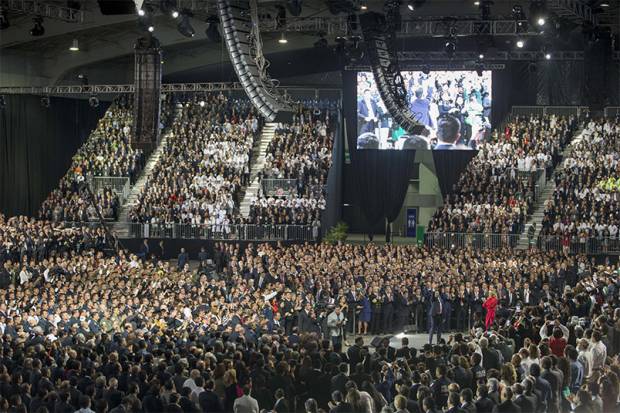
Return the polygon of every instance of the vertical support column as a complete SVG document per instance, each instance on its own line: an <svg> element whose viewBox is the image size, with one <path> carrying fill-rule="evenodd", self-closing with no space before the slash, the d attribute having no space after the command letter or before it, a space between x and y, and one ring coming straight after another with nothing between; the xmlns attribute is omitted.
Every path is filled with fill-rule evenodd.
<svg viewBox="0 0 620 413"><path fill-rule="evenodd" d="M134 82L135 86L134 103L134 138L132 142L132 147L142 149L146 154L150 153L157 145L159 138L160 112L160 102L162 71L161 64L162 54L159 42L154 36L138 38L135 47L135 63Z"/></svg>

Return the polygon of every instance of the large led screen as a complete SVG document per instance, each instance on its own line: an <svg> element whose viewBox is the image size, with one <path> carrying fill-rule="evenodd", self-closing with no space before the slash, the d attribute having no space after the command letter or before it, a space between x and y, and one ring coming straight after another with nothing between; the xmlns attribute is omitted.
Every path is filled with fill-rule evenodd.
<svg viewBox="0 0 620 413"><path fill-rule="evenodd" d="M482 71L480 77L476 71L432 71L427 74L420 71L402 72L405 83L408 105L418 121L427 127L423 134L411 136L392 120L379 94L373 74L369 72L357 72L357 149L379 149L383 150L424 149L442 150L451 149L474 149L490 135L491 127L490 121L492 98L492 71Z"/></svg>

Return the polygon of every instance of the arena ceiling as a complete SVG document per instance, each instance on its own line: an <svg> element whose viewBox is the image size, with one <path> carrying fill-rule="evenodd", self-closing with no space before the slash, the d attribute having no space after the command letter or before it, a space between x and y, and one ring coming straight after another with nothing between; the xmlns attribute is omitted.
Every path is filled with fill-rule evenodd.
<svg viewBox="0 0 620 413"><path fill-rule="evenodd" d="M10 59L16 56L36 62L36 68L41 71L41 77L49 80L51 84L68 83L82 70L102 68L113 69L101 80L111 84L116 77L119 83L127 80L130 76L134 41L145 32L139 25L137 14L121 15L103 15L96 0L69 1L74 6L79 4L81 15L80 21L71 23L52 18L43 18L45 33L37 37L30 36L34 15L21 13L14 9L28 4L31 0L1 0L10 26L0 31L0 59ZM177 21L159 10L158 1L148 1L153 5L154 15L152 23L155 28L154 34L160 41L164 50L164 75L171 76L181 73L198 73L205 68L223 67L228 60L223 44L210 41L204 33L207 26L206 19L215 13L215 3L201 0L177 0L179 9L190 9L194 15L189 20L197 34L189 39L177 31ZM294 51L312 48L321 35L332 45L338 32L326 33L317 26L307 23L321 19L337 19L330 11L325 0L303 0L303 8L300 17L293 17L287 12L286 21L288 27L304 21L308 29L303 31L286 32L288 43L283 45L278 42L283 30L276 27L275 18L284 2L259 1L260 12L263 19L274 22L273 26L262 33L266 54L284 52L283 60L289 63L303 57ZM471 0L413 0L414 11L409 11L407 0L401 0L401 14L404 20L420 21L450 17L461 19L480 19L479 7ZM617 34L620 29L620 0L591 0L584 2L577 0L546 0L567 9L576 4L591 11L598 25L608 28ZM491 10L492 18L504 17L510 19L513 6L519 3L527 13L531 2L516 0L494 0ZM569 12L560 18L572 24L575 31L581 31L582 17ZM383 1L368 0L367 6L369 10L382 11ZM68 1L48 0L38 2L65 7ZM411 47L433 45L432 41L420 41L419 36ZM79 43L79 52L68 50L75 38ZM329 62L321 61L317 68ZM0 79L0 84L8 86L5 82ZM346 13L339 18L346 19ZM0 60L0 74L3 68Z"/></svg>

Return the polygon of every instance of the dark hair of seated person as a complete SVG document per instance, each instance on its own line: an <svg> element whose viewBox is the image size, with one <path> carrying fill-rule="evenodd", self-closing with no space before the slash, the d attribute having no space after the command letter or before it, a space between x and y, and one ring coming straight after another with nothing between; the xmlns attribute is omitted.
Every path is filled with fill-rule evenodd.
<svg viewBox="0 0 620 413"><path fill-rule="evenodd" d="M375 134L371 132L365 132L358 137L357 142L357 149L379 149L379 142Z"/></svg>
<svg viewBox="0 0 620 413"><path fill-rule="evenodd" d="M405 150L428 150L429 146L428 142L423 138L414 134L413 136L404 136L400 138L404 139L402 149Z"/></svg>

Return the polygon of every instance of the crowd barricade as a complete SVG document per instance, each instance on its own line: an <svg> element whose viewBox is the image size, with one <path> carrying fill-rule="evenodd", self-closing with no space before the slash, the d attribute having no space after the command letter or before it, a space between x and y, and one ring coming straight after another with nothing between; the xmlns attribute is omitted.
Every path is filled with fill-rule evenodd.
<svg viewBox="0 0 620 413"><path fill-rule="evenodd" d="M513 248L517 246L520 234L504 234L482 233L456 233L430 232L425 234L425 246L433 248L438 248L451 249L455 248L462 249L468 248L479 249L496 249Z"/></svg>
<svg viewBox="0 0 620 413"><path fill-rule="evenodd" d="M262 183L263 194L267 197L271 197L292 198L297 195L297 179L287 179L267 178L263 178L261 183Z"/></svg>
<svg viewBox="0 0 620 413"><path fill-rule="evenodd" d="M605 107L604 110L604 117L609 118L613 118L620 117L620 106L613 106L609 107Z"/></svg>
<svg viewBox="0 0 620 413"><path fill-rule="evenodd" d="M128 223L120 225L116 223L115 228L119 229L121 225L127 225L129 230L127 232L131 238L161 238L184 239L225 240L250 241L317 241L319 237L319 227L311 225L278 225L264 224L260 225L250 224L230 224L226 225L214 224L203 224L199 225L191 224L165 223L150 224L140 223Z"/></svg>
<svg viewBox="0 0 620 413"><path fill-rule="evenodd" d="M121 177L99 176L88 176L86 179L93 193L101 193L105 188L109 188L119 196L121 203L124 203L129 195L131 185L130 184L130 177Z"/></svg>
<svg viewBox="0 0 620 413"><path fill-rule="evenodd" d="M573 115L578 117L586 114L589 112L589 108L585 106L512 106L511 113L512 116L527 116L534 115L541 116L548 115L569 116Z"/></svg>
<svg viewBox="0 0 620 413"><path fill-rule="evenodd" d="M615 255L620 254L620 238L598 237L585 237L575 236L571 237L555 236L539 236L537 243L537 248L546 251L552 251L561 252L567 254L605 255Z"/></svg>

